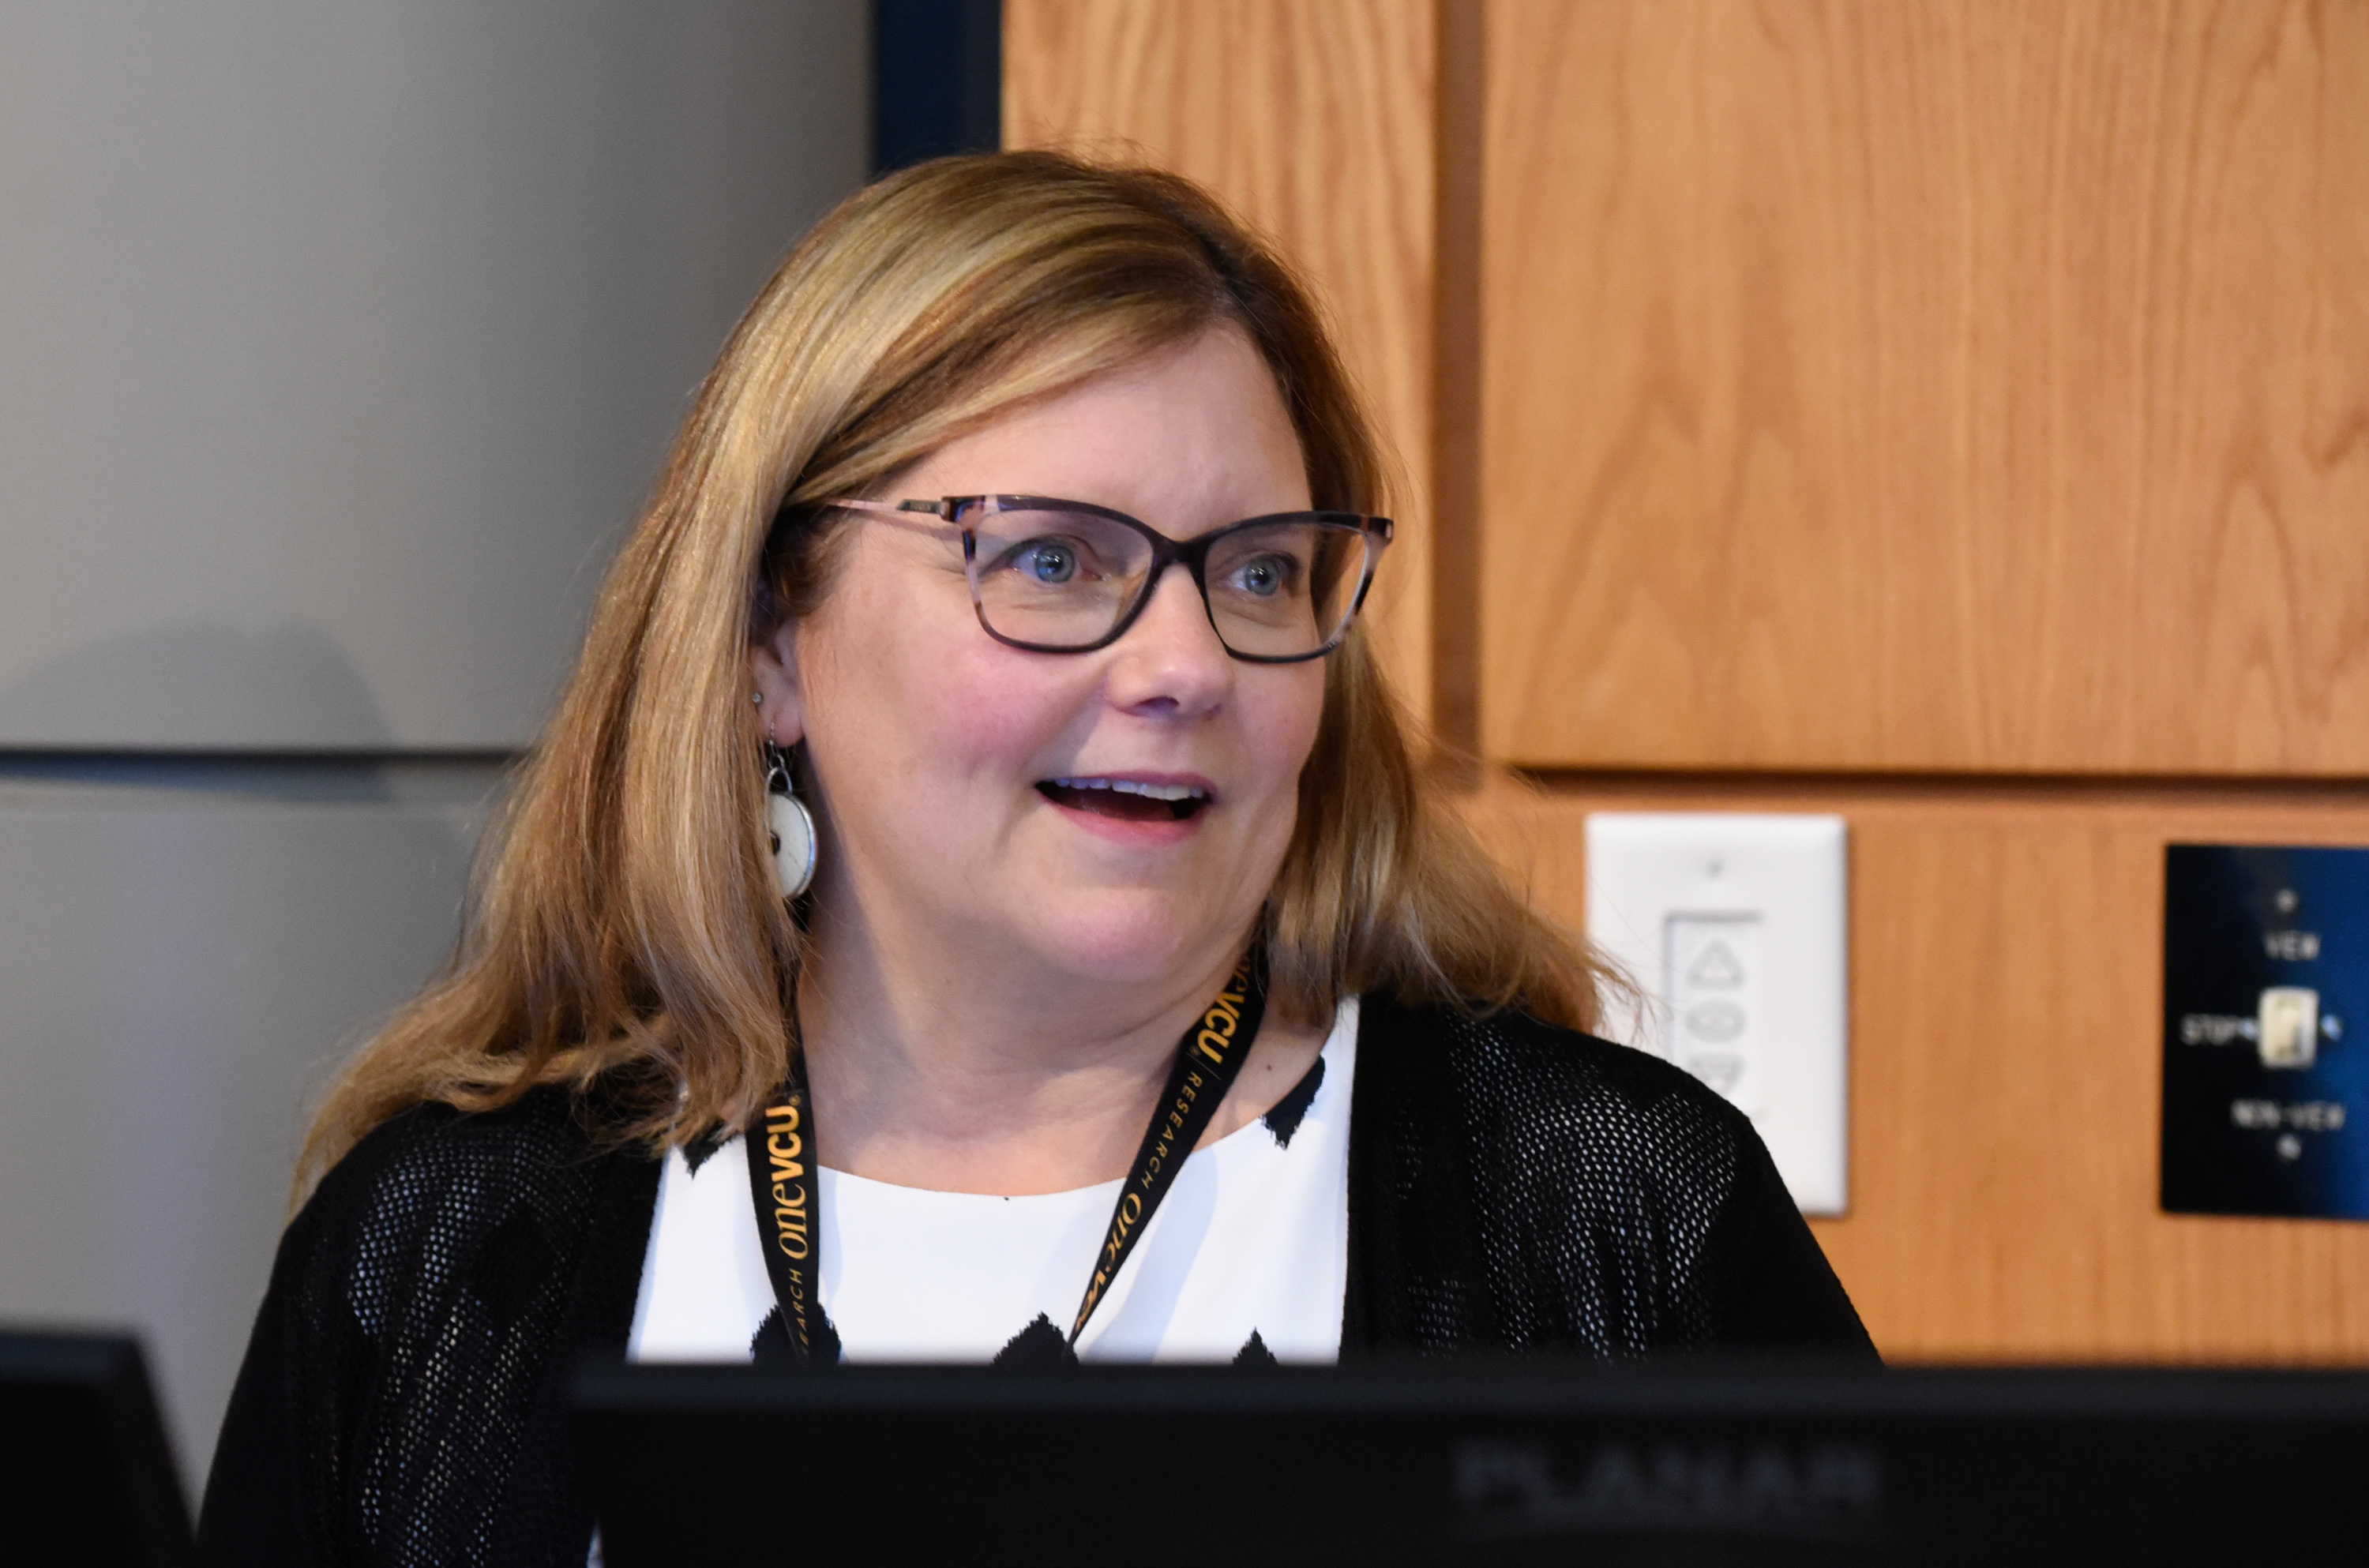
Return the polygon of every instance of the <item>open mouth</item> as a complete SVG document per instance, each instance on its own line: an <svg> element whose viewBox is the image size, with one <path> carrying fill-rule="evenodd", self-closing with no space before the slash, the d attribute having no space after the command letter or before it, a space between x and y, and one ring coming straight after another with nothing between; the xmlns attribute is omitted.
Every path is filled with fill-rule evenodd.
<svg viewBox="0 0 2369 1568"><path fill-rule="evenodd" d="M1036 785L1040 794L1055 804L1121 820L1150 821L1186 820L1210 803L1209 792L1193 785L1155 784L1122 779L1082 777L1045 780Z"/></svg>

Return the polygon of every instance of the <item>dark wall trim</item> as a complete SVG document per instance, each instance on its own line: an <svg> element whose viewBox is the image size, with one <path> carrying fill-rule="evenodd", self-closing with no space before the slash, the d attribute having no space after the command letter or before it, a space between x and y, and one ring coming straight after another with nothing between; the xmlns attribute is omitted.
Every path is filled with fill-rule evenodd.
<svg viewBox="0 0 2369 1568"><path fill-rule="evenodd" d="M874 0L873 172L876 177L935 156L995 149L1001 145L1001 0Z"/></svg>

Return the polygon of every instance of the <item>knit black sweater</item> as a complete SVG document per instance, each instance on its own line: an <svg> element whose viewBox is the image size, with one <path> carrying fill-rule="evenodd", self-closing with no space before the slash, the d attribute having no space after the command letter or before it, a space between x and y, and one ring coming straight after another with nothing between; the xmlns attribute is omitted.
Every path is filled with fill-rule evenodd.
<svg viewBox="0 0 2369 1568"><path fill-rule="evenodd" d="M214 1457L199 1528L205 1561L246 1564L583 1564L594 1512L570 1453L565 1385L578 1356L624 1345L656 1199L658 1162L598 1144L566 1094L547 1089L486 1116L424 1105L378 1128L331 1172L285 1234ZM1871 1359L1875 1350L1746 1119L1689 1077L1655 1058L1514 1015L1481 1019L1365 999L1351 1116L1348 1266L1342 1356L1506 1351L1620 1357L1710 1349L1819 1352Z"/></svg>

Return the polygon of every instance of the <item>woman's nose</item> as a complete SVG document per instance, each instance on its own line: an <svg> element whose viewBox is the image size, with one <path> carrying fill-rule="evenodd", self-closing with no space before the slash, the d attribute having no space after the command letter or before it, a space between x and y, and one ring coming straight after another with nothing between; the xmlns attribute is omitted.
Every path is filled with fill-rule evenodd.
<svg viewBox="0 0 2369 1568"><path fill-rule="evenodd" d="M1115 704L1127 709L1199 713L1218 704L1232 684L1235 662L1215 632L1204 600L1189 571L1180 564L1162 573L1135 624L1115 643L1109 693Z"/></svg>

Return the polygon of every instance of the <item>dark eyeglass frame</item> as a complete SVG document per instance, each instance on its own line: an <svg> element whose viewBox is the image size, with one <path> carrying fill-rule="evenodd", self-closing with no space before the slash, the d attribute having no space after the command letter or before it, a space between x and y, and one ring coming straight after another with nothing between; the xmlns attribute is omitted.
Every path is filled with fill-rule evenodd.
<svg viewBox="0 0 2369 1568"><path fill-rule="evenodd" d="M1193 579L1214 633L1230 656L1241 661L1265 664L1297 663L1325 657L1341 646L1360 612L1383 552L1393 537L1394 524L1390 518L1342 511L1310 510L1265 514L1229 523L1188 540L1177 540L1123 512L1093 504L1043 497L1002 494L887 501L846 497L823 503L817 509L843 509L892 516L933 515L960 530L974 609L981 629L996 642L1025 651L1059 654L1093 652L1116 643L1137 622L1170 566L1184 564ZM989 622L979 582L976 529L963 521L966 514L983 511L990 515L1011 511L1058 511L1093 515L1135 531L1150 543L1152 561L1135 599L1119 615L1110 631L1094 642L1080 645L1034 643L1001 634ZM1208 597L1205 566L1211 548L1228 536L1253 528L1286 522L1311 522L1356 531L1368 540L1361 576L1350 605L1328 640L1312 651L1288 655L1245 654L1227 642Z"/></svg>

